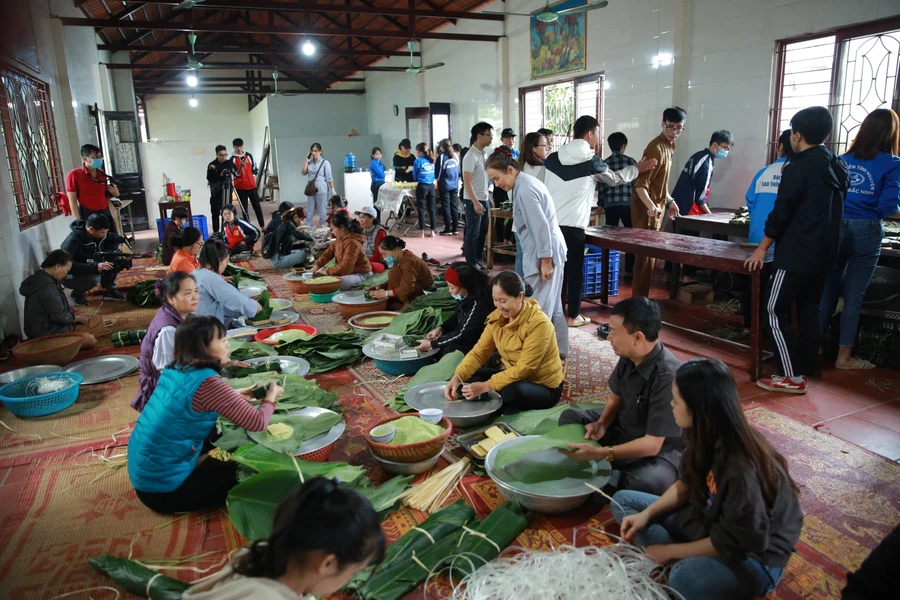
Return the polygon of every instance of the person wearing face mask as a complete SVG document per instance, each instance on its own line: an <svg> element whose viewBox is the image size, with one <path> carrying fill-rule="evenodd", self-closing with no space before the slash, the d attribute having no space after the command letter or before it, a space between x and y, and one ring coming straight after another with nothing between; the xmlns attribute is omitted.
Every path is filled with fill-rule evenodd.
<svg viewBox="0 0 900 600"><path fill-rule="evenodd" d="M377 565L382 562L386 545L379 518L370 502L359 493L343 485L336 479L313 477L291 490L275 510L271 535L267 539L256 540L248 547L240 550L231 564L185 591L183 600L308 600L338 592L345 586L352 576L369 565Z"/></svg>
<svg viewBox="0 0 900 600"><path fill-rule="evenodd" d="M477 343L460 364L443 392L448 400L455 400L459 383L463 383L462 391L465 400L475 400L483 393L494 391L501 395L504 412L552 408L560 400L564 375L552 323L534 299L524 299L532 290L522 278L512 271L504 271L492 280L492 294L495 309L488 317L487 323ZM501 370L485 367L496 349L506 369Z"/></svg>
<svg viewBox="0 0 900 600"><path fill-rule="evenodd" d="M68 173L66 177L66 190L70 206L76 211L81 220L86 220L92 214L98 213L107 216L112 233L116 233L113 217L109 209L110 198L119 198L119 190L102 169L103 165L102 151L97 146L86 144L81 147L82 164Z"/></svg>
<svg viewBox="0 0 900 600"><path fill-rule="evenodd" d="M383 259L388 268L388 283L369 288L372 297L376 299L387 298L397 298L405 305L415 298L434 288L434 280L428 265L419 257L405 249L406 245L405 241L395 236L386 236L380 243L379 249Z"/></svg>
<svg viewBox="0 0 900 600"><path fill-rule="evenodd" d="M230 252L226 244L218 240L210 240L203 244L199 257L200 268L191 273L195 280L199 291L199 303L195 313L199 315L215 316L225 327L229 327L234 320L240 316L251 318L263 309L257 301L247 297L222 277L222 273L227 265Z"/></svg>
<svg viewBox="0 0 900 600"><path fill-rule="evenodd" d="M455 262L446 270L445 275L449 291L458 303L454 314L438 327L428 333L425 339L420 341L417 349L423 352L438 347L441 357L457 350L467 354L478 341L488 316L493 310L489 280L486 274L464 262Z"/></svg>
<svg viewBox="0 0 900 600"><path fill-rule="evenodd" d="M730 131L724 130L716 130L712 135L708 147L694 154L690 157L680 175L672 194L681 215L688 215L711 214L707 201L716 159L725 159L734 146L734 138Z"/></svg>

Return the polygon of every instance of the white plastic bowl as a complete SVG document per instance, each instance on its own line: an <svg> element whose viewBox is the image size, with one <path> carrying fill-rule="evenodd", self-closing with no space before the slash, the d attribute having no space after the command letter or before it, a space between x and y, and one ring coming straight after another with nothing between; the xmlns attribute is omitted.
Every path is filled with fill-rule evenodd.
<svg viewBox="0 0 900 600"><path fill-rule="evenodd" d="M443 417L443 413L442 409L430 408L419 410L419 417L423 420L427 422L432 424L436 424L440 422Z"/></svg>
<svg viewBox="0 0 900 600"><path fill-rule="evenodd" d="M390 424L382 424L370 431L370 435L373 441L384 444L388 443L396 436L396 430L394 426ZM374 433L375 429L379 429L383 431L381 434L377 435Z"/></svg>

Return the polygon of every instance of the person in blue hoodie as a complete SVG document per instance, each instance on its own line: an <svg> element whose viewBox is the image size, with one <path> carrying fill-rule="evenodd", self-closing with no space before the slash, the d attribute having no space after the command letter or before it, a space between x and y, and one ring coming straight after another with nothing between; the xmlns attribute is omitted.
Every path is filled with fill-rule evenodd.
<svg viewBox="0 0 900 600"><path fill-rule="evenodd" d="M820 323L822 332L826 329L840 296L844 298L839 331L839 353L834 367L845 370L867 370L876 367L871 362L852 355L858 327L860 311L865 294L880 256L882 239L884 235L883 219L900 212L900 119L892 109L876 109L865 118L847 154L842 155L849 168L850 182L844 206L840 250L837 263L828 276L820 306Z"/></svg>
<svg viewBox="0 0 900 600"><path fill-rule="evenodd" d="M378 198L378 192L380 188L385 182L385 168L381 162L382 156L382 150L378 147L373 147L371 154L371 161L369 167L372 182L370 189L373 196L373 203L377 202Z"/></svg>
<svg viewBox="0 0 900 600"><path fill-rule="evenodd" d="M441 140L440 147L441 154L435 165L435 174L441 199L444 222L444 227L439 235L458 235L459 213L460 160L449 138Z"/></svg>
<svg viewBox="0 0 900 600"><path fill-rule="evenodd" d="M416 192L416 203L418 215L418 223L420 231L419 237L426 238L425 223L425 211L427 206L429 214L430 236L435 238L436 216L435 167L435 157L433 151L423 142L416 145L416 154L417 158L413 165L413 176L417 183Z"/></svg>

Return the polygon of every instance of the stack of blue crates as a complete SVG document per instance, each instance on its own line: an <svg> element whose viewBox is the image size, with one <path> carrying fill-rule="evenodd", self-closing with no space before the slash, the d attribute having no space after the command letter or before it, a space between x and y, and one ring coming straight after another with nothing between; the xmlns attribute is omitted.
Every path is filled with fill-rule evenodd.
<svg viewBox="0 0 900 600"><path fill-rule="evenodd" d="M201 231L202 237L205 242L209 237L207 226L206 215L192 215L192 225ZM169 223L171 219L167 218L164 224L161 219L156 219L158 233L159 242L161 245L165 227Z"/></svg>
<svg viewBox="0 0 900 600"><path fill-rule="evenodd" d="M600 295L604 267L602 259L602 248L595 246L587 245L588 252L584 258L583 282L582 293L585 297ZM610 271L608 275L608 296L618 296L620 256L619 251L609 250L609 263Z"/></svg>

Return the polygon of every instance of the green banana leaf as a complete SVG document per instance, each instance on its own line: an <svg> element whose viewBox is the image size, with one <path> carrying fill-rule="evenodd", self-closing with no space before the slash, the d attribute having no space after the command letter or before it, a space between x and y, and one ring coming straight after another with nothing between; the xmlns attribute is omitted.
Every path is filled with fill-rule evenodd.
<svg viewBox="0 0 900 600"><path fill-rule="evenodd" d="M279 344L276 349L280 355L295 356L305 359L310 363L310 373L314 374L325 372L354 363L361 357L365 334L359 330L334 333L321 333L309 339L293 341Z"/></svg>
<svg viewBox="0 0 900 600"><path fill-rule="evenodd" d="M271 356L277 356L278 352L274 346L252 341L246 342L235 340L230 340L230 357L232 360L241 361L249 359Z"/></svg>
<svg viewBox="0 0 900 600"><path fill-rule="evenodd" d="M567 409L586 410L602 408L604 404L586 403L574 403L570 404L561 404L549 409L524 411L513 415L501 415L494 419L493 424L502 422L508 425L523 435L541 435L557 427L559 417L563 411Z"/></svg>
<svg viewBox="0 0 900 600"><path fill-rule="evenodd" d="M231 452L242 446L253 442L245 430L226 420L220 419L217 424L222 435L212 443L217 448Z"/></svg>
<svg viewBox="0 0 900 600"><path fill-rule="evenodd" d="M251 279L263 282L265 281L264 277L261 273L254 271L229 263L224 269L222 274L226 277L230 276L235 278L235 288L239 279Z"/></svg>
<svg viewBox="0 0 900 600"><path fill-rule="evenodd" d="M356 489L371 502L376 511L383 514L393 509L398 503L395 499L405 491L414 478L413 476L404 476L398 475L376 487L357 487Z"/></svg>
<svg viewBox="0 0 900 600"><path fill-rule="evenodd" d="M248 320L250 324L256 321L268 320L271 316L273 308L270 305L270 296L267 288L259 296L257 300L262 308L253 318Z"/></svg>
<svg viewBox="0 0 900 600"><path fill-rule="evenodd" d="M461 363L465 356L461 351L455 351L444 356L436 363L421 368L401 389L397 394L388 400L385 404L398 412L405 412L413 410L404 400L406 392L416 386L427 383L445 382L451 379L457 367Z"/></svg>
<svg viewBox="0 0 900 600"><path fill-rule="evenodd" d="M155 295L155 290L158 279L151 279L139 282L126 294L126 302L134 306L149 308L157 307L161 306L161 300Z"/></svg>
<svg viewBox="0 0 900 600"><path fill-rule="evenodd" d="M388 283L388 274L391 269L387 269L381 273L375 274L371 277L353 286L352 290L359 290L366 289L371 287Z"/></svg>
<svg viewBox="0 0 900 600"><path fill-rule="evenodd" d="M411 311L407 310L402 314L394 318L389 326L378 332L372 333L368 338L369 342L384 333L402 336L422 336L417 339L421 339L430 331L440 326L443 320L439 311L430 307L426 307L420 310Z"/></svg>
<svg viewBox="0 0 900 600"><path fill-rule="evenodd" d="M527 440L513 446L501 447L497 451L493 466L497 470L502 470L523 456L536 452L551 449L562 449L567 450L572 443L587 443L600 447L597 442L584 439L586 431L585 426L578 423L574 423L556 427L539 437Z"/></svg>
<svg viewBox="0 0 900 600"><path fill-rule="evenodd" d="M142 598L148 597L152 600L180 600L184 592L189 588L190 584L157 574L158 572L142 566L131 560L114 556L107 552L98 557L88 559L89 564L98 571L108 576L130 593Z"/></svg>
<svg viewBox="0 0 900 600"><path fill-rule="evenodd" d="M342 415L336 413L328 412L311 418L293 415L273 415L269 424L285 423L294 429L291 437L280 441L271 441L266 431L248 431L247 433L253 441L276 452L291 453L298 449L303 442L326 432L343 419Z"/></svg>
<svg viewBox="0 0 900 600"><path fill-rule="evenodd" d="M370 580L363 596L366 600L398 600L425 580L431 572L449 564L454 557L464 553L474 560L476 568L494 559L499 553L496 547L504 548L524 530L528 522L527 516L518 504L508 502L498 506L482 523L469 523L469 528L488 537L490 542L479 536L470 534L461 529L437 541L416 555L417 560L396 561ZM456 562L457 568L465 560Z"/></svg>
<svg viewBox="0 0 900 600"><path fill-rule="evenodd" d="M260 472L276 471L276 470L297 472L297 466L305 477L319 476L336 477L344 483L348 484L353 482L365 474L365 468L352 466L344 462L311 462L298 459L294 462L289 455L276 452L262 446L254 444L248 444L237 449L232 457L235 462Z"/></svg>
<svg viewBox="0 0 900 600"><path fill-rule="evenodd" d="M458 304L456 300L451 296L448 288L444 287L439 287L435 292L424 294L412 300L408 306L404 309L404 313L430 308L434 310L441 318L441 322L453 314L457 308Z"/></svg>
<svg viewBox="0 0 900 600"><path fill-rule="evenodd" d="M295 374L284 374L273 376L268 373L251 374L245 377L228 379L226 380L233 389L240 389L250 387L257 383L264 383L271 380L276 380L284 389L284 394L276 401L276 413L291 412L299 408L316 406L333 410L338 408L337 394L333 392L327 392L321 389L314 380L310 380Z"/></svg>

